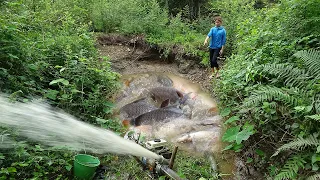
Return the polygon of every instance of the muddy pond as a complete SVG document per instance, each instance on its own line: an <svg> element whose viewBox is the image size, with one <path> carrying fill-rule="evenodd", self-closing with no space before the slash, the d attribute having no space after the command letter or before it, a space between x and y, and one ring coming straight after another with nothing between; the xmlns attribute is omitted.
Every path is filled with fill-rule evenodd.
<svg viewBox="0 0 320 180"><path fill-rule="evenodd" d="M219 114L216 102L207 92L202 91L200 85L192 82L179 76L167 73L141 73L137 74L127 74L122 76L123 87L116 98L116 113L123 124L129 126L130 130L143 134L148 139L161 138L179 147L180 150L186 151L197 156L201 156L207 153L214 154L215 161L217 162L219 172L225 174L231 174L224 179L230 179L234 173L234 163L233 158L224 158L221 152L222 146L221 137L223 133L222 122L222 118Z"/></svg>

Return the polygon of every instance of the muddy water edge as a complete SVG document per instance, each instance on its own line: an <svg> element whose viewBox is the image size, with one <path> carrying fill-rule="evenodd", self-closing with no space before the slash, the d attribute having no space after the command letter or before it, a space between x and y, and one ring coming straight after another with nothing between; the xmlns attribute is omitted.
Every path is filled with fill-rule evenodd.
<svg viewBox="0 0 320 180"><path fill-rule="evenodd" d="M204 99L212 99L208 102L210 103L214 102L214 92L211 91L211 83L208 77L209 73L209 69L200 65L192 59L185 59L186 63L181 63L181 61L166 61L160 58L158 53L148 47L141 45L145 42L135 37L126 37L115 35L104 35L98 37L98 44L97 46L101 56L109 56L113 70L125 76L132 74L146 73L148 72L161 73L165 73L172 76L169 78L177 78L186 81L190 81L198 85L198 90L203 92L203 95L208 97ZM223 174L228 174L232 176L223 176L223 179L251 179L246 177L248 174L240 172L239 168L245 168L243 165L239 167L240 160L232 153L219 151L224 148L224 144L220 143L219 150L214 154L218 165L219 172ZM201 153L194 152L193 156L201 156ZM176 79L175 82L182 82ZM221 134L225 131L223 128Z"/></svg>

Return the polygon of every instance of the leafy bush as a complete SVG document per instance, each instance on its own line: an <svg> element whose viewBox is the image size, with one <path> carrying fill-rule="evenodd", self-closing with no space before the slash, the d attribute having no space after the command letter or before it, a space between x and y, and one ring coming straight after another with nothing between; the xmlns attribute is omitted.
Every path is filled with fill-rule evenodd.
<svg viewBox="0 0 320 180"><path fill-rule="evenodd" d="M225 19L225 23L229 25L229 35L234 38L231 43L234 47L232 56L228 60L224 68L221 72L222 79L214 83L216 92L221 101L221 105L230 110L225 115L227 120L225 124L229 127L222 139L232 143L224 149L231 149L238 152L250 151L255 153L252 163L262 171L269 170L265 175L279 179L293 179L299 177L316 176L319 164L316 159L319 155L318 145L312 146L310 142L316 143L319 138L317 134L320 125L318 120L319 108L319 51L315 50L319 43L319 30L308 26L319 20L319 13L314 11L315 1L296 0L298 1L282 1L269 7L255 10L249 2L237 1L226 1L216 4L215 8L219 8ZM275 152L280 153L282 158L272 156ZM256 150L263 150L264 158ZM232 20L234 13L239 13L236 18ZM229 4L234 9L224 8ZM301 14L301 9L306 9L306 13ZM247 6L240 6L243 2Z"/></svg>
<svg viewBox="0 0 320 180"><path fill-rule="evenodd" d="M101 121L110 118L113 106L111 98L119 87L119 74L111 71L110 64L107 58L99 59L95 44L93 33L89 31L91 26L85 5L87 5L86 1L55 1L43 0L36 3L28 1L13 1L5 2L1 8L0 23L0 91L10 94L12 98L41 98L45 99L53 105L61 108L75 116L92 123L97 123L97 119ZM23 141L16 133L11 143L15 146L0 152L0 160L1 167L0 174L0 179L12 179L35 178L45 179L49 177L56 179L70 177L74 152L58 149L48 149L38 144ZM120 132L120 124L109 124L103 128L111 128ZM14 134L12 130L0 128L2 137L7 134Z"/></svg>

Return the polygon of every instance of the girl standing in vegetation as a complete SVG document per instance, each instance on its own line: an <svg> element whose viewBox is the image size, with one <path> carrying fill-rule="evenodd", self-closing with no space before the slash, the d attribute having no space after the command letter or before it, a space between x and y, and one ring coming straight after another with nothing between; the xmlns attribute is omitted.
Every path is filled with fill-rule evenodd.
<svg viewBox="0 0 320 180"><path fill-rule="evenodd" d="M211 38L209 46L210 58L210 63L212 70L212 75L209 77L211 78L213 77L215 72L215 68L216 68L216 72L215 76L218 77L219 77L218 70L219 72L219 66L217 62L218 53L220 55L222 55L226 41L226 31L222 25L222 18L219 16L218 16L214 18L215 20L215 27L212 27L209 32L204 42L204 44L205 46L208 42L209 38Z"/></svg>

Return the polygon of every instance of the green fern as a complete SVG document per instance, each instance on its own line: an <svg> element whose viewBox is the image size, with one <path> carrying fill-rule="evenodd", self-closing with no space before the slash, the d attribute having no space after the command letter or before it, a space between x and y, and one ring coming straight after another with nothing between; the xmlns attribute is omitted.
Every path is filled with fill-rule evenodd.
<svg viewBox="0 0 320 180"><path fill-rule="evenodd" d="M311 50L313 49L309 50L300 51L294 54L294 56L295 56L302 59L304 62L308 70L308 74L313 75L315 79L320 79L320 51L318 50Z"/></svg>
<svg viewBox="0 0 320 180"><path fill-rule="evenodd" d="M309 137L305 139L301 138L300 137L293 141L283 145L279 148L277 150L272 156L272 157L277 155L282 151L291 149L300 151L308 146L320 146L320 140L315 136L310 135Z"/></svg>
<svg viewBox="0 0 320 180"><path fill-rule="evenodd" d="M320 178L320 174L318 173L319 174L315 174L313 175L308 177L306 180L319 180Z"/></svg>
<svg viewBox="0 0 320 180"><path fill-rule="evenodd" d="M286 89L281 89L276 87L270 86L263 86L253 92L251 96L250 96L244 101L243 106L246 107L259 106L262 102L269 101L267 102L275 101L279 101L294 107L305 103L308 103L308 99L309 99L306 93L306 92L303 91L296 88Z"/></svg>
<svg viewBox="0 0 320 180"><path fill-rule="evenodd" d="M318 94L314 103L314 108L315 106L316 113L320 114L320 95Z"/></svg>
<svg viewBox="0 0 320 180"><path fill-rule="evenodd" d="M283 168L282 168L280 173L276 175L275 180L292 179L296 178L298 174L298 172L300 168L304 168L304 164L307 162L300 156L295 156L293 157L287 161Z"/></svg>
<svg viewBox="0 0 320 180"><path fill-rule="evenodd" d="M262 65L258 68L262 69L261 71L265 73L270 74L277 76L279 76L276 78L284 80L284 84L287 86L292 87L305 88L307 84L308 85L312 85L314 83L309 83L309 80L312 79L312 76L311 76L305 72L305 70L297 68L294 65L286 63L287 64L268 64Z"/></svg>

